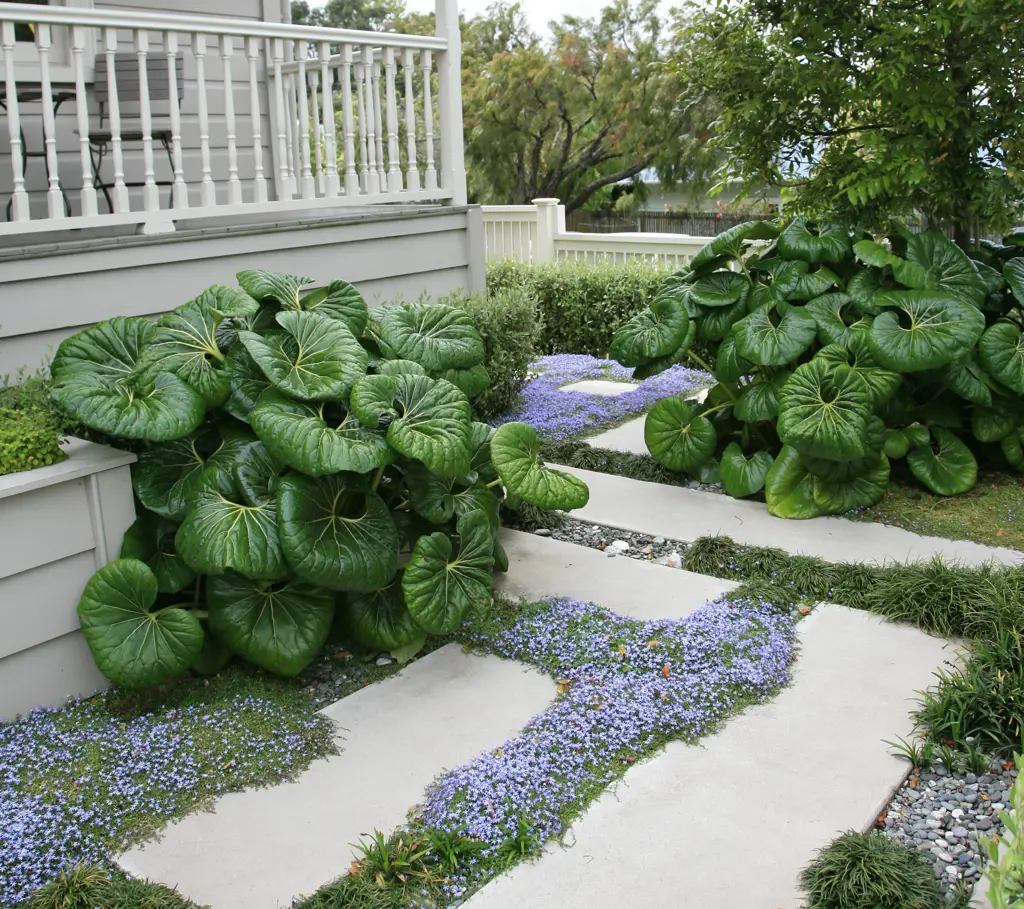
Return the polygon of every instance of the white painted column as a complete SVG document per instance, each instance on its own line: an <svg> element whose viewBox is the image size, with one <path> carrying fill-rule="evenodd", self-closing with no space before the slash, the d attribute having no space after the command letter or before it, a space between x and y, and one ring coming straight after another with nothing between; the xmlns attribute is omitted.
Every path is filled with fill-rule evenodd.
<svg viewBox="0 0 1024 909"><path fill-rule="evenodd" d="M224 105L228 152L229 179L228 184L228 205L242 205L242 189L239 177L236 138L236 128L232 71L232 60L234 48L234 40L232 36L222 35L220 44L223 69Z"/></svg>
<svg viewBox="0 0 1024 909"><path fill-rule="evenodd" d="M353 49L351 45L344 45L342 49L341 80L344 147L344 164L345 168L344 191L346 196L355 196L359 194L360 188L359 178L356 168L356 156L351 78L352 74Z"/></svg>
<svg viewBox="0 0 1024 909"><path fill-rule="evenodd" d="M197 95L202 174L201 201L202 207L215 207L217 203L216 188L212 175L207 88L205 73L205 62L207 46L205 34L197 33L193 35L193 54L196 65Z"/></svg>
<svg viewBox="0 0 1024 909"><path fill-rule="evenodd" d="M397 113L396 82L397 65L394 47L387 47L385 53L386 99L385 97L388 135L388 158L387 187L389 193L400 193L403 188L403 181L399 161L398 117Z"/></svg>
<svg viewBox="0 0 1024 909"><path fill-rule="evenodd" d="M135 29L136 54L138 61L140 109L140 118L143 148L144 174L143 201L145 212L160 210L159 192L155 179L155 169L153 152L151 103L148 85L148 32L143 29Z"/></svg>
<svg viewBox="0 0 1024 909"><path fill-rule="evenodd" d="M435 0L436 34L447 42L447 49L438 56L438 93L441 139L441 186L452 191L452 205L466 205L467 193L464 154L463 119L461 89L461 38L458 9L458 0Z"/></svg>
<svg viewBox="0 0 1024 909"><path fill-rule="evenodd" d="M438 185L434 154L434 119L431 81L433 69L432 60L432 52L424 49L421 53L421 63L423 78L423 97L425 128L425 157L424 188L429 191L438 189Z"/></svg>
<svg viewBox="0 0 1024 909"><path fill-rule="evenodd" d="M49 219L62 219L65 215L64 203L59 181L59 167L57 154L55 120L53 111L52 88L49 56L52 43L49 24L41 23L36 26L36 42L39 55L40 72L41 101L45 157L48 175L47 207Z"/></svg>
<svg viewBox="0 0 1024 909"><path fill-rule="evenodd" d="M84 52L86 45L86 28L77 26L72 29L72 51L74 64L77 123L79 135L80 155L82 174L82 184L80 196L81 215L89 217L98 215L97 197L93 182L92 167L89 143L89 114L84 75Z"/></svg>
<svg viewBox="0 0 1024 909"><path fill-rule="evenodd" d="M532 200L536 208L537 222L537 242L533 252L533 262L555 262L555 240L559 232L559 200L555 198L539 198Z"/></svg>
<svg viewBox="0 0 1024 909"><path fill-rule="evenodd" d="M168 30L163 37L168 68L170 119L172 138L172 156L174 176L172 205L173 209L185 209L189 207L188 192L183 173L183 160L181 140L181 125L177 78L177 34Z"/></svg>
<svg viewBox="0 0 1024 909"><path fill-rule="evenodd" d="M105 54L107 64L108 116L110 125L112 152L114 184L112 199L115 213L129 212L130 208L130 200L124 177L123 149L121 132L120 107L116 77L115 55L118 45L118 31L112 27L104 30Z"/></svg>
<svg viewBox="0 0 1024 909"><path fill-rule="evenodd" d="M409 192L416 192L420 190L420 181L417 160L417 143L414 88L414 78L415 68L413 50L404 48L403 55L403 72L405 88L405 118L407 138L407 156L406 187Z"/></svg>
<svg viewBox="0 0 1024 909"><path fill-rule="evenodd" d="M340 194L340 183L337 168L337 147L335 113L333 103L333 76L330 58L330 47L328 43L322 42L319 49L321 64L322 119L324 129L325 185L325 195L331 199Z"/></svg>
<svg viewBox="0 0 1024 909"><path fill-rule="evenodd" d="M254 202L266 202L268 198L266 179L264 173L261 119L258 70L259 48L259 39L251 37L247 39L246 46L249 68L250 114L253 143L254 167Z"/></svg>

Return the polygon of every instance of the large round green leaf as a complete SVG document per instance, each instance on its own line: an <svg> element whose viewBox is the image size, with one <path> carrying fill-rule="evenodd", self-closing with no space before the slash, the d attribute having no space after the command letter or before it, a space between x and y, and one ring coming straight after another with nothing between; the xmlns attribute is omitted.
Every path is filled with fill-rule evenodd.
<svg viewBox="0 0 1024 909"><path fill-rule="evenodd" d="M669 397L661 400L649 411L645 421L644 436L648 449L658 461L673 470L692 472L712 457L717 446L717 435L713 424L705 417L699 414L693 405L680 397Z"/></svg>
<svg viewBox="0 0 1024 909"><path fill-rule="evenodd" d="M177 593L193 583L196 575L175 550L174 545L175 524L158 515L148 512L142 512L124 534L119 558L146 562L156 578L159 592L165 594Z"/></svg>
<svg viewBox="0 0 1024 909"><path fill-rule="evenodd" d="M176 548L188 565L201 574L221 574L230 568L250 578L271 580L283 578L288 570L281 547L277 527L276 502L272 500L258 506L237 503L217 492L205 492L200 494L182 522L175 537Z"/></svg>
<svg viewBox="0 0 1024 909"><path fill-rule="evenodd" d="M736 383L743 377L750 374L753 369L753 365L739 354L733 336L730 334L722 340L716 355L715 366L715 376L719 383Z"/></svg>
<svg viewBox="0 0 1024 909"><path fill-rule="evenodd" d="M744 388L733 410L734 416L742 422L756 422L776 419L778 415L779 407L779 390L782 384L776 381L769 381L763 379Z"/></svg>
<svg viewBox="0 0 1024 909"><path fill-rule="evenodd" d="M1024 306L1024 258L1018 258L1012 259L1004 264L1002 274L1006 284L1009 285L1014 297L1020 306Z"/></svg>
<svg viewBox="0 0 1024 909"><path fill-rule="evenodd" d="M289 466L311 476L319 476L344 471L367 473L391 462L394 456L383 431L365 428L352 414L343 414L329 425L325 417L329 408L325 404L293 401L275 389L268 389L260 397L252 411L249 422L269 452Z"/></svg>
<svg viewBox="0 0 1024 909"><path fill-rule="evenodd" d="M821 266L811 269L800 275L793 290L786 294L785 299L789 301L808 301L824 294L841 283L838 275L826 266Z"/></svg>
<svg viewBox="0 0 1024 909"><path fill-rule="evenodd" d="M978 348L982 362L988 372L1003 385L1019 394L1024 394L1024 334L1019 327L1008 321L998 321L986 330L978 343Z"/></svg>
<svg viewBox="0 0 1024 909"><path fill-rule="evenodd" d="M181 306L158 320L141 362L142 367L157 372L172 372L202 394L207 407L218 407L226 401L231 387L231 376L222 369L225 357L217 342L217 328L224 317L211 305L204 305L197 300ZM243 294L244 299L252 300Z"/></svg>
<svg viewBox="0 0 1024 909"><path fill-rule="evenodd" d="M757 220L741 223L720 233L709 243L702 248L690 261L690 268L694 270L699 269L720 258L739 259L747 247L750 241L775 239L779 232L777 227L765 220Z"/></svg>
<svg viewBox="0 0 1024 909"><path fill-rule="evenodd" d="M986 443L998 442L1012 433L1020 422L1020 416L1016 409L1012 408L1001 402L995 402L995 407L975 407L972 414L972 432L977 440Z"/></svg>
<svg viewBox="0 0 1024 909"><path fill-rule="evenodd" d="M423 631L413 618L405 604L401 582L397 580L386 587L364 594L349 601L347 605L349 624L355 637L363 646L376 651L393 651L409 645L423 636Z"/></svg>
<svg viewBox="0 0 1024 909"><path fill-rule="evenodd" d="M305 311L311 311L343 322L357 339L364 333L368 320L368 308L361 294L347 281L336 279L326 287L306 294L299 301L300 308Z"/></svg>
<svg viewBox="0 0 1024 909"><path fill-rule="evenodd" d="M174 521L181 521L200 493L210 490L230 495L234 488L234 465L251 438L236 434L223 440L216 431L206 430L185 438L153 447L141 453L132 473L133 485L136 495L147 509Z"/></svg>
<svg viewBox="0 0 1024 909"><path fill-rule="evenodd" d="M870 269L864 269L853 275L846 284L846 293L853 301L855 306L865 315L875 315L880 311L880 307L875 303L874 296L876 292L885 289L877 273Z"/></svg>
<svg viewBox="0 0 1024 909"><path fill-rule="evenodd" d="M899 281L910 288L936 291L947 296L951 295L972 306L980 307L986 295L985 286L971 260L958 246L937 230L930 230L917 234L906 235L906 261L918 267L913 269L904 269L898 261L894 267L894 274Z"/></svg>
<svg viewBox="0 0 1024 909"><path fill-rule="evenodd" d="M403 456L422 462L433 472L443 476L464 476L468 473L471 435L469 401L459 389L443 379L434 380L424 376L403 374L398 376L374 375L366 376L357 383L350 398L350 406L360 421L370 428L387 424L387 439L391 446Z"/></svg>
<svg viewBox="0 0 1024 909"><path fill-rule="evenodd" d="M482 393L490 387L490 377L483 365L479 364L467 369L448 369L440 372L436 377L449 382L457 387L469 398L473 398Z"/></svg>
<svg viewBox="0 0 1024 909"><path fill-rule="evenodd" d="M585 483L572 475L545 467L539 457L540 446L534 428L524 423L507 423L496 430L490 441L491 459L494 467L510 494L528 503L541 508L569 510L585 506L589 499L589 491Z"/></svg>
<svg viewBox="0 0 1024 909"><path fill-rule="evenodd" d="M319 586L340 590L369 591L386 585L396 573L400 540L389 510L378 495L353 486L351 475L340 474L317 478L293 474L282 478L278 487L277 513L281 544L289 566L300 577Z"/></svg>
<svg viewBox="0 0 1024 909"><path fill-rule="evenodd" d="M299 581L289 581L277 584L252 580L233 573L210 578L207 582L207 601L210 628L234 652L263 669L284 676L295 676L311 662L326 640L334 615L334 599L331 593Z"/></svg>
<svg viewBox="0 0 1024 909"><path fill-rule="evenodd" d="M977 309L953 297L928 291L883 291L875 294L875 300L884 306L895 308L897 312L888 310L876 316L868 334L868 342L871 352L881 366L900 372L913 372L945 366L973 346L981 336L985 325L984 315Z"/></svg>
<svg viewBox="0 0 1024 909"><path fill-rule="evenodd" d="M313 283L313 279L260 270L245 270L237 273L236 278L239 284L246 293L259 302L274 301L283 309L290 310L300 310L299 290L304 286Z"/></svg>
<svg viewBox="0 0 1024 909"><path fill-rule="evenodd" d="M847 460L864 456L868 424L871 414L871 399L863 383L849 367L832 365L817 358L798 367L782 388L779 397L778 434L784 443L808 454L831 460Z"/></svg>
<svg viewBox="0 0 1024 909"><path fill-rule="evenodd" d="M805 468L796 449L785 444L765 478L765 499L769 513L782 518L805 519L816 517L822 514L821 508L816 502L814 494L815 477Z"/></svg>
<svg viewBox="0 0 1024 909"><path fill-rule="evenodd" d="M697 322L691 319L685 336L679 347L667 355L653 359L634 368L633 377L634 381L641 381L663 372L670 368L683 362L691 348L697 332Z"/></svg>
<svg viewBox="0 0 1024 909"><path fill-rule="evenodd" d="M457 630L471 609L487 603L490 597L493 560L492 532L486 516L478 511L460 517L457 526L459 541L458 553L453 555L452 542L447 534L438 532L420 537L416 543L402 579L403 594L408 609L421 628L433 634L448 634Z"/></svg>
<svg viewBox="0 0 1024 909"><path fill-rule="evenodd" d="M779 366L791 364L813 344L817 331L817 325L813 315L802 307L794 307L782 302L775 308L765 307L750 314L733 325L732 332L738 352L753 363L766 366Z"/></svg>
<svg viewBox="0 0 1024 909"><path fill-rule="evenodd" d="M890 476L890 466L885 454L879 456L875 466L853 477L839 481L835 481L815 476L813 488L815 502L824 514L844 514L854 509L874 505L882 499L888 489Z"/></svg>
<svg viewBox="0 0 1024 909"><path fill-rule="evenodd" d="M747 315L747 306L743 299L730 306L702 310L697 321L697 338L706 341L719 341L726 337L736 323Z"/></svg>
<svg viewBox="0 0 1024 909"><path fill-rule="evenodd" d="M454 368L469 368L483 362L485 355L483 343L470 317L462 310L440 304L412 304L386 307L376 311L375 336L390 359L408 359L419 363L432 373Z"/></svg>
<svg viewBox="0 0 1024 909"><path fill-rule="evenodd" d="M729 271L723 271L714 273L700 279L692 285L691 299L699 305L711 308L723 307L732 305L744 298L750 289L750 281L742 274Z"/></svg>
<svg viewBox="0 0 1024 909"><path fill-rule="evenodd" d="M251 412L262 392L271 387L270 382L242 344L238 343L232 345L226 356L223 369L230 383L229 395L221 408L240 421L247 422Z"/></svg>
<svg viewBox="0 0 1024 909"><path fill-rule="evenodd" d="M889 459L897 459L905 457L910 448L910 441L904 431L893 429L888 429L885 431L883 452Z"/></svg>
<svg viewBox="0 0 1024 909"><path fill-rule="evenodd" d="M76 420L95 430L117 437L158 442L177 439L192 433L201 423L205 414L205 402L199 393L172 373L162 373L153 378L134 377L113 382L102 376L78 372L62 380L53 387L53 395L64 410Z"/></svg>
<svg viewBox="0 0 1024 909"><path fill-rule="evenodd" d="M1020 471L1024 472L1024 426L1011 433L1001 440L1000 445L1003 453L1009 463Z"/></svg>
<svg viewBox="0 0 1024 909"><path fill-rule="evenodd" d="M750 496L762 489L767 475L773 464L773 457L766 451L756 452L749 460L745 457L739 445L733 441L724 449L720 463L721 479L725 490L728 495L739 498Z"/></svg>
<svg viewBox="0 0 1024 909"><path fill-rule="evenodd" d="M866 265L881 268L892 265L899 261L899 257L893 254L889 248L872 240L862 240L853 244L853 251L856 259Z"/></svg>
<svg viewBox="0 0 1024 909"><path fill-rule="evenodd" d="M490 426L484 423L473 421L471 425L470 452L470 473L475 473L481 482L489 483L499 478L491 460L490 442L495 430Z"/></svg>
<svg viewBox="0 0 1024 909"><path fill-rule="evenodd" d="M413 375L427 375L427 370L421 365L411 360L383 360L378 363L377 368L377 372L382 375L388 375L395 376L404 374Z"/></svg>
<svg viewBox="0 0 1024 909"><path fill-rule="evenodd" d="M961 397L975 404L986 406L991 406L993 399L992 391L997 385L986 372L979 360L976 350L972 350L944 368L942 376L945 386L954 391Z"/></svg>
<svg viewBox="0 0 1024 909"><path fill-rule="evenodd" d="M977 477L977 463L970 449L952 431L939 427L931 427L932 444L915 448L907 454L907 462L914 476L928 488L939 495L952 496L967 492L974 487Z"/></svg>
<svg viewBox="0 0 1024 909"><path fill-rule="evenodd" d="M813 316L817 325L819 342L823 345L836 344L846 344L851 334L864 332L870 327L871 319L863 316L849 296L840 292L831 292L812 299L806 304L806 308Z"/></svg>
<svg viewBox="0 0 1024 909"><path fill-rule="evenodd" d="M102 378L108 384L127 379L135 370L138 361L154 330L154 323L148 319L137 317L118 317L99 323L68 338L60 344L50 366L51 378L58 383L69 379L76 374L85 374Z"/></svg>
<svg viewBox="0 0 1024 909"><path fill-rule="evenodd" d="M102 673L115 683L130 688L144 688L173 677L184 671L203 646L203 630L196 616L186 609L171 607L150 611L158 596L158 581L152 570L144 562L133 559L119 559L109 563L94 574L85 587L77 609L84 636Z"/></svg>
<svg viewBox="0 0 1024 909"><path fill-rule="evenodd" d="M287 311L278 314L276 319L285 332L272 332L262 335L248 331L239 331L239 339L272 384L285 393L304 400L344 400L357 380L366 374L369 356L344 323L316 313Z"/></svg>
<svg viewBox="0 0 1024 909"><path fill-rule="evenodd" d="M624 366L635 367L654 359L670 354L679 347L687 335L689 320L682 306L673 297L659 296L652 301L650 306L619 327L615 332L610 348L610 356Z"/></svg>
<svg viewBox="0 0 1024 909"><path fill-rule="evenodd" d="M783 230L778 239L778 247L781 254L788 259L797 259L811 263L821 262L840 263L852 253L852 240L848 228L836 222L824 221L813 222L803 217L796 217Z"/></svg>
<svg viewBox="0 0 1024 909"><path fill-rule="evenodd" d="M815 359L821 359L833 365L848 365L862 381L869 392L872 404L876 406L885 402L895 393L901 382L901 376L897 373L879 367L871 352L865 332L849 335L846 344L831 344L824 347L815 355Z"/></svg>
<svg viewBox="0 0 1024 909"><path fill-rule="evenodd" d="M806 262L781 258L776 256L754 262L750 267L755 276L755 286L751 296L757 293L759 288L773 291L773 302L785 297L796 289L801 277L807 273L809 268ZM751 311L757 307L751 304Z"/></svg>

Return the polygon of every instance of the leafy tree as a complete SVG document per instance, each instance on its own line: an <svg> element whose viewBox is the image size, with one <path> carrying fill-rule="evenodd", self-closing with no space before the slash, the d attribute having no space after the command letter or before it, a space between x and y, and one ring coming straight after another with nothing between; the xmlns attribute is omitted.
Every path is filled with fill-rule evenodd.
<svg viewBox="0 0 1024 909"><path fill-rule="evenodd" d="M693 19L680 30L673 67L692 103L714 103L721 112L714 128L724 164L722 176L752 185L769 182L792 188L795 209L811 214L826 212L865 226L879 225L890 216L920 212L932 226L951 227L962 247L981 226L1000 231L1021 214L1024 197L1024 21L1018 0L744 0L739 3L719 0L713 8L695 11Z"/></svg>
<svg viewBox="0 0 1024 909"><path fill-rule="evenodd" d="M404 3L400 0L327 0L326 5L311 7L307 0L291 0L291 19L293 23L362 30L380 30L388 26L392 20L404 13Z"/></svg>
<svg viewBox="0 0 1024 909"><path fill-rule="evenodd" d="M469 20L464 29L463 97L471 194L480 202L525 203L536 197L559 197L570 211L580 207L600 190L655 166L666 183L701 172L704 151L691 126L693 115L676 104L675 81L664 65L669 53L655 0L616 0L594 20L568 16L551 25L551 39L546 42L529 29L518 5L495 4L486 15Z"/></svg>

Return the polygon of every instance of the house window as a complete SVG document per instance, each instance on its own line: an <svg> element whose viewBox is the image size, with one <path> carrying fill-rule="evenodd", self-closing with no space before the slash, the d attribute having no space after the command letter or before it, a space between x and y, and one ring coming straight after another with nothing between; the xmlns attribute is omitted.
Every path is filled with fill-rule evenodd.
<svg viewBox="0 0 1024 909"><path fill-rule="evenodd" d="M17 42L34 42L35 38L33 25L26 23L15 23L15 38ZM9 2L37 5L48 5L47 0L9 0Z"/></svg>
<svg viewBox="0 0 1024 909"><path fill-rule="evenodd" d="M39 82L39 56L35 44L35 25L31 23L15 23L15 52L16 77L19 82ZM50 63L51 79L54 84L73 82L70 29L62 26L51 26L51 40ZM7 0L18 4L73 8L93 8L93 0ZM93 66L94 46L94 32L90 29L87 33L87 52L85 57L86 79L90 79Z"/></svg>

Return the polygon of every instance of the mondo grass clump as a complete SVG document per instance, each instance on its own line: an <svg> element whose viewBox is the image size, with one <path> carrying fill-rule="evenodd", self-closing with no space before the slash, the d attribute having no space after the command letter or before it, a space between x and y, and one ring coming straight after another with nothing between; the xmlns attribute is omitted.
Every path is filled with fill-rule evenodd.
<svg viewBox="0 0 1024 909"><path fill-rule="evenodd" d="M816 858L801 874L801 884L806 894L806 909L939 909L943 904L943 897L930 865L918 854L880 833L863 834L848 832L820 850Z"/></svg>

